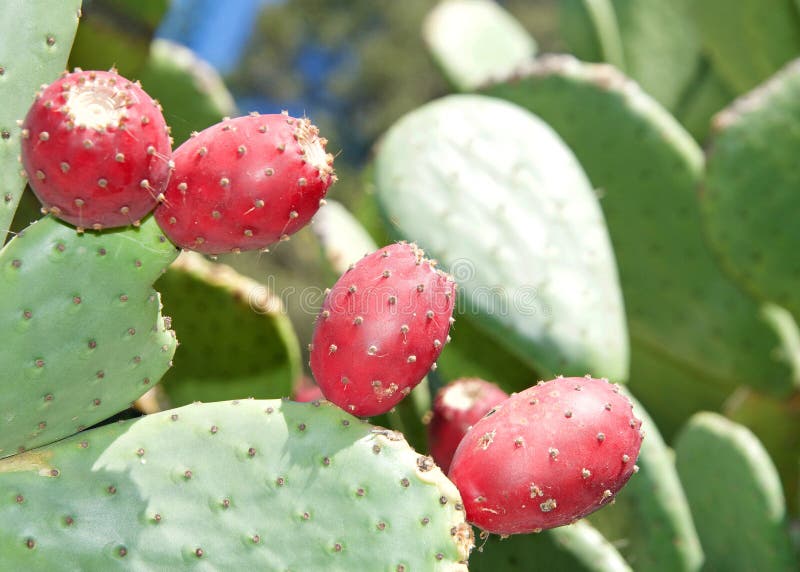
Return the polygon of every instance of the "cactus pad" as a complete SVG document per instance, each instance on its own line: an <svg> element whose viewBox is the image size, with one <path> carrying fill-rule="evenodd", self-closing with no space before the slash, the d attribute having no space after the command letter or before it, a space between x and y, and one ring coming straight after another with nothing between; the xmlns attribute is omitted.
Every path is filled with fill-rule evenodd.
<svg viewBox="0 0 800 572"><path fill-rule="evenodd" d="M182 343L175 357L175 367L167 373L160 388L172 406L181 406L196 401L213 401L249 397L284 397L290 394L293 382L301 373L299 343L280 300L262 284L241 275L226 265L209 262L196 253L183 252L155 286L163 293L165 313L171 316L173 325Z"/></svg>
<svg viewBox="0 0 800 572"><path fill-rule="evenodd" d="M344 570L465 570L472 530L465 523L458 492L430 460L415 453L397 433L373 427L326 403L300 404L290 402L246 400L188 406L93 430L53 445L0 461L0 517L5 524L0 531L0 566L4 569L69 569Z"/></svg>
<svg viewBox="0 0 800 572"><path fill-rule="evenodd" d="M713 65L725 82L733 88L737 94L751 89L769 77L800 52L800 15L794 0L738 0L734 2L727 0L693 0L692 8L705 52L709 55Z"/></svg>
<svg viewBox="0 0 800 572"><path fill-rule="evenodd" d="M800 172L796 166L800 143L800 60L796 60L765 84L737 101L714 119L715 128L708 159L708 171L703 196L709 231L727 267L752 291L789 309L796 319L800 319L800 290L797 285L800 274L800 258L795 253L800 240L800 227L796 218L800 209Z"/></svg>
<svg viewBox="0 0 800 572"><path fill-rule="evenodd" d="M784 497L776 470L763 446L751 432L742 426L713 413L699 413L692 418L675 442L677 469L685 490L706 557L704 570L732 572L757 570L786 571L796 570L785 519L785 506Z"/></svg>
<svg viewBox="0 0 800 572"><path fill-rule="evenodd" d="M389 131L379 148L375 170L379 200L386 216L401 235L427 249L456 277L463 306L479 317L481 326L543 374L591 372L621 381L627 377L627 334L613 255L601 211L584 174L571 152L547 125L517 106L483 96L455 95L432 102L400 119Z"/></svg>
<svg viewBox="0 0 800 572"><path fill-rule="evenodd" d="M319 240L324 256L331 268L337 276L346 272L351 264L355 263L365 255L379 249L366 230L344 206L336 201L327 199L326 205L317 212L313 220L312 230Z"/></svg>
<svg viewBox="0 0 800 572"><path fill-rule="evenodd" d="M423 36L434 59L438 63L454 86L459 90L466 91L473 89L495 77L510 73L515 67L532 59L536 51L536 43L519 22L497 3L491 0L443 0L427 16L423 25Z"/></svg>
<svg viewBox="0 0 800 572"><path fill-rule="evenodd" d="M151 217L138 229L79 234L72 228L47 216L26 229L0 250L0 331L4 332L0 352L0 457L55 441L91 425L123 409L157 383L168 368L176 345L176 339L161 316L159 296L150 286L178 253L164 237Z"/></svg>
<svg viewBox="0 0 800 572"><path fill-rule="evenodd" d="M584 520L571 525L554 529L531 535L515 535L505 539L491 537L481 551L475 551L470 560L470 571L476 572L630 572L631 568L610 542L586 521Z"/></svg>
<svg viewBox="0 0 800 572"><path fill-rule="evenodd" d="M675 108L694 78L700 61L700 42L692 20L691 0L675 0L668 2L657 0L570 0L559 3L563 32L572 52L583 60L608 62L638 82L646 92L670 110ZM600 50L586 44L588 38L595 38Z"/></svg>
<svg viewBox="0 0 800 572"><path fill-rule="evenodd" d="M629 80L607 65L584 64L567 55L542 58L509 82L492 86L486 92L517 102L546 120L572 148L596 188L603 194L601 200L617 258L632 338L709 382L729 387L746 384L784 395L794 388L790 364L776 359L774 350L781 346L778 337L761 318L759 305L747 296L723 273L705 242L696 190L702 178L703 153L689 135L654 101Z"/></svg>
<svg viewBox="0 0 800 572"><path fill-rule="evenodd" d="M40 85L52 81L65 67L78 23L81 0L62 0L54 3L48 0L4 0L0 5L0 114L0 244L5 243L6 232L12 220L25 185L20 173L21 167L18 161L20 150L20 130L16 122L23 119Z"/></svg>
<svg viewBox="0 0 800 572"><path fill-rule="evenodd" d="M165 118L172 129L171 133L174 139L176 148L187 139L192 131L198 131L218 122L225 116L233 116L236 110L234 101L218 72L208 63L202 60L190 49L165 39L156 39L151 44L148 58L141 72L138 76L145 90L162 104Z"/></svg>

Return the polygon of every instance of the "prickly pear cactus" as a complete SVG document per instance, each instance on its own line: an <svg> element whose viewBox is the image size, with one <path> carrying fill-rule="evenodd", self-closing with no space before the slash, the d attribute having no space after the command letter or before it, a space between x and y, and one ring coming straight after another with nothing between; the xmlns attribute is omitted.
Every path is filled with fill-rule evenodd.
<svg viewBox="0 0 800 572"><path fill-rule="evenodd" d="M635 80L654 98L670 110L676 108L695 79L700 61L700 40L693 22L690 0L675 0L668 2L657 0L567 0L559 2L561 27L565 39L572 52L581 60L610 63Z"/></svg>
<svg viewBox="0 0 800 572"><path fill-rule="evenodd" d="M375 168L378 197L384 212L401 236L415 239L456 276L466 308L479 317L481 326L543 374L593 372L619 381L627 378L628 349L623 307L614 262L603 217L583 171L572 154L548 126L519 107L485 96L457 95L431 102L398 121L381 142Z"/></svg>
<svg viewBox="0 0 800 572"><path fill-rule="evenodd" d="M427 16L423 25L423 36L434 59L443 69L456 89L463 91L473 90L492 77L501 77L511 72L516 67L531 60L537 49L536 43L519 22L493 0L443 0Z"/></svg>
<svg viewBox="0 0 800 572"><path fill-rule="evenodd" d="M429 458L414 453L399 434L369 425L326 403L313 405L279 401L246 400L188 406L93 430L53 445L0 461L0 564L3 569L152 569L383 570L465 570L472 532L465 522L458 492Z"/></svg>
<svg viewBox="0 0 800 572"><path fill-rule="evenodd" d="M771 300L789 309L796 319L800 319L800 290L797 285L800 274L800 257L793 254L800 241L800 226L796 220L800 208L800 174L796 166L800 145L800 130L786 127L800 123L800 58L757 89L743 97L715 117L713 134L708 155L708 169L702 196L709 233L725 264L747 288L763 299Z"/></svg>
<svg viewBox="0 0 800 572"><path fill-rule="evenodd" d="M708 54L713 65L723 79L738 94L749 90L768 78L790 60L800 55L800 12L794 0L739 0L732 2L725 0L697 0L691 3L695 21L700 33L704 52Z"/></svg>
<svg viewBox="0 0 800 572"><path fill-rule="evenodd" d="M677 439L675 445L677 469L685 490L706 557L704 570L732 572L757 570L786 571L797 570L787 529L784 497L775 467L758 439L746 428L713 413L700 413L692 418Z"/></svg>
<svg viewBox="0 0 800 572"><path fill-rule="evenodd" d="M160 389L170 406L181 406L196 401L214 401L244 397L284 397L290 395L292 384L301 372L299 343L281 302L265 285L241 275L227 265L209 262L196 253L183 252L155 286L163 293L165 313L171 317L173 325L180 334L181 348L175 358L175 366L166 375Z"/></svg>
<svg viewBox="0 0 800 572"><path fill-rule="evenodd" d="M20 130L16 122L23 118L41 84L51 82L64 69L77 28L81 4L81 0L65 0L54 3L47 0L4 0L0 6L0 109L0 244L5 242L6 234L25 186L25 179L21 177L18 159L20 151Z"/></svg>
<svg viewBox="0 0 800 572"><path fill-rule="evenodd" d="M150 217L138 228L110 232L77 234L74 228L46 216L12 239L0 253L0 331L4 332L0 352L0 457L55 441L119 412L157 383L170 364L177 343L161 315L159 295L150 286L178 254Z"/></svg>
<svg viewBox="0 0 800 572"><path fill-rule="evenodd" d="M674 119L632 82L607 65L584 64L567 55L542 58L508 82L489 87L487 93L519 104L544 118L571 147L600 194L618 263L631 336L640 344L706 382L730 389L743 384L784 396L797 386L791 365L780 352L781 341L761 317L759 305L739 289L721 270L706 243L696 191L703 177L703 152ZM634 352L632 369L637 369L637 356Z"/></svg>

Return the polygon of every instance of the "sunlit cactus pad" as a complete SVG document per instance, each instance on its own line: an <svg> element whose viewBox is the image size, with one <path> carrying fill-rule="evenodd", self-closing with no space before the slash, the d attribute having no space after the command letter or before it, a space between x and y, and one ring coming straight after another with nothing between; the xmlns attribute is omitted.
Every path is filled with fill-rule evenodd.
<svg viewBox="0 0 800 572"><path fill-rule="evenodd" d="M471 536L456 488L429 459L414 452L399 434L367 424L327 403L302 404L277 400L248 400L192 405L82 433L60 443L0 461L0 519L6 524L0 532L0 569L170 569L307 571L312 570L375 570L398 571L465 570Z"/></svg>
<svg viewBox="0 0 800 572"><path fill-rule="evenodd" d="M78 234L74 228L47 216L18 234L0 253L0 329L3 333L0 358L0 458L61 439L119 412L157 383L169 366L176 347L175 337L161 315L159 297L151 285L178 254L176 248L166 240L151 217L138 228L110 232Z"/></svg>

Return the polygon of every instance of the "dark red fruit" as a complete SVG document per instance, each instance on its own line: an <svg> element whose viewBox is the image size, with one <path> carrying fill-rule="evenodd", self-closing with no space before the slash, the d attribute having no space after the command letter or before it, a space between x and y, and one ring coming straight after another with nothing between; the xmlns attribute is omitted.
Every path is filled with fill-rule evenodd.
<svg viewBox="0 0 800 572"><path fill-rule="evenodd" d="M435 268L434 263L424 257L424 252L413 244L400 243L385 247L363 258L342 276L329 292L317 320L310 352L312 373L326 398L349 412L359 416L372 416L389 411L418 384L434 364L448 338L455 298L455 284L450 276Z"/></svg>
<svg viewBox="0 0 800 572"><path fill-rule="evenodd" d="M642 439L641 421L634 417L631 402L607 381L588 378L561 378L535 386L512 396L475 424L461 442L452 461L449 476L461 493L469 521L488 532L503 535L532 532L568 524L606 505L633 474Z"/></svg>
<svg viewBox="0 0 800 572"><path fill-rule="evenodd" d="M428 433L431 454L439 467L446 473L449 468L453 455L469 428L479 420L493 407L510 397L495 384L480 379L464 378L455 381L439 390L433 403L433 416L428 427Z"/></svg>
<svg viewBox="0 0 800 572"><path fill-rule="evenodd" d="M31 187L43 205L43 210L79 227L97 229L135 224L155 207L166 186L171 167L171 143L168 130L159 105L144 92L140 86L111 71L79 71L65 74L38 94L23 123L22 140L22 159Z"/></svg>
<svg viewBox="0 0 800 572"><path fill-rule="evenodd" d="M319 138L317 128L307 119L293 118L285 114L271 115L253 115L225 120L193 136L174 152L175 170L166 192L166 201L156 210L156 220L171 241L181 247L209 254L262 249L289 236L307 224L319 208L328 188L335 180L332 155L325 153L326 140Z"/></svg>

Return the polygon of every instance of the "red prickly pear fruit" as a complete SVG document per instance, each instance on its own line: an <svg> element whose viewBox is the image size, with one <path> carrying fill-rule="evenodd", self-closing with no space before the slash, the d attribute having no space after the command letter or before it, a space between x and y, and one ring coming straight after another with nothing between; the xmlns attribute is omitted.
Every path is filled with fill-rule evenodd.
<svg viewBox="0 0 800 572"><path fill-rule="evenodd" d="M510 396L495 384L481 379L463 378L449 384L438 391L433 404L433 415L428 426L428 434L431 454L438 466L446 473L449 468L453 456L458 446L470 427L482 418L491 408L505 400Z"/></svg>
<svg viewBox="0 0 800 572"><path fill-rule="evenodd" d="M315 378L326 398L348 412L358 416L372 416L388 412L417 385L433 366L447 340L455 301L455 283L449 275L435 268L435 262L425 259L423 251L413 244L397 243L383 248L362 258L341 277L327 295L317 320L310 349L310 365Z"/></svg>
<svg viewBox="0 0 800 572"><path fill-rule="evenodd" d="M588 377L584 378L561 378L540 384L513 395L474 425L461 442L452 461L449 476L461 493L469 521L488 532L504 535L534 532L568 524L608 504L636 470L635 464L642 442L641 421L634 417L632 404L613 383Z"/></svg>
<svg viewBox="0 0 800 572"><path fill-rule="evenodd" d="M284 114L266 115L253 115L225 120L194 135L174 152L175 170L165 194L166 200L156 211L156 218L161 228L172 242L181 247L208 254L262 249L289 236L307 224L319 208L329 187L336 179L333 170L333 156L325 152L326 140L319 137L318 130L307 118L297 119Z"/></svg>
<svg viewBox="0 0 800 572"><path fill-rule="evenodd" d="M312 380L306 376L302 376L295 385L292 392L292 400L299 402L311 402L325 399L318 385Z"/></svg>
<svg viewBox="0 0 800 572"><path fill-rule="evenodd" d="M66 73L38 94L22 125L22 161L32 189L43 205L43 210L82 229L138 225L139 220L150 212L163 197L171 167L171 139L160 107L141 87L112 71L77 71Z"/></svg>

